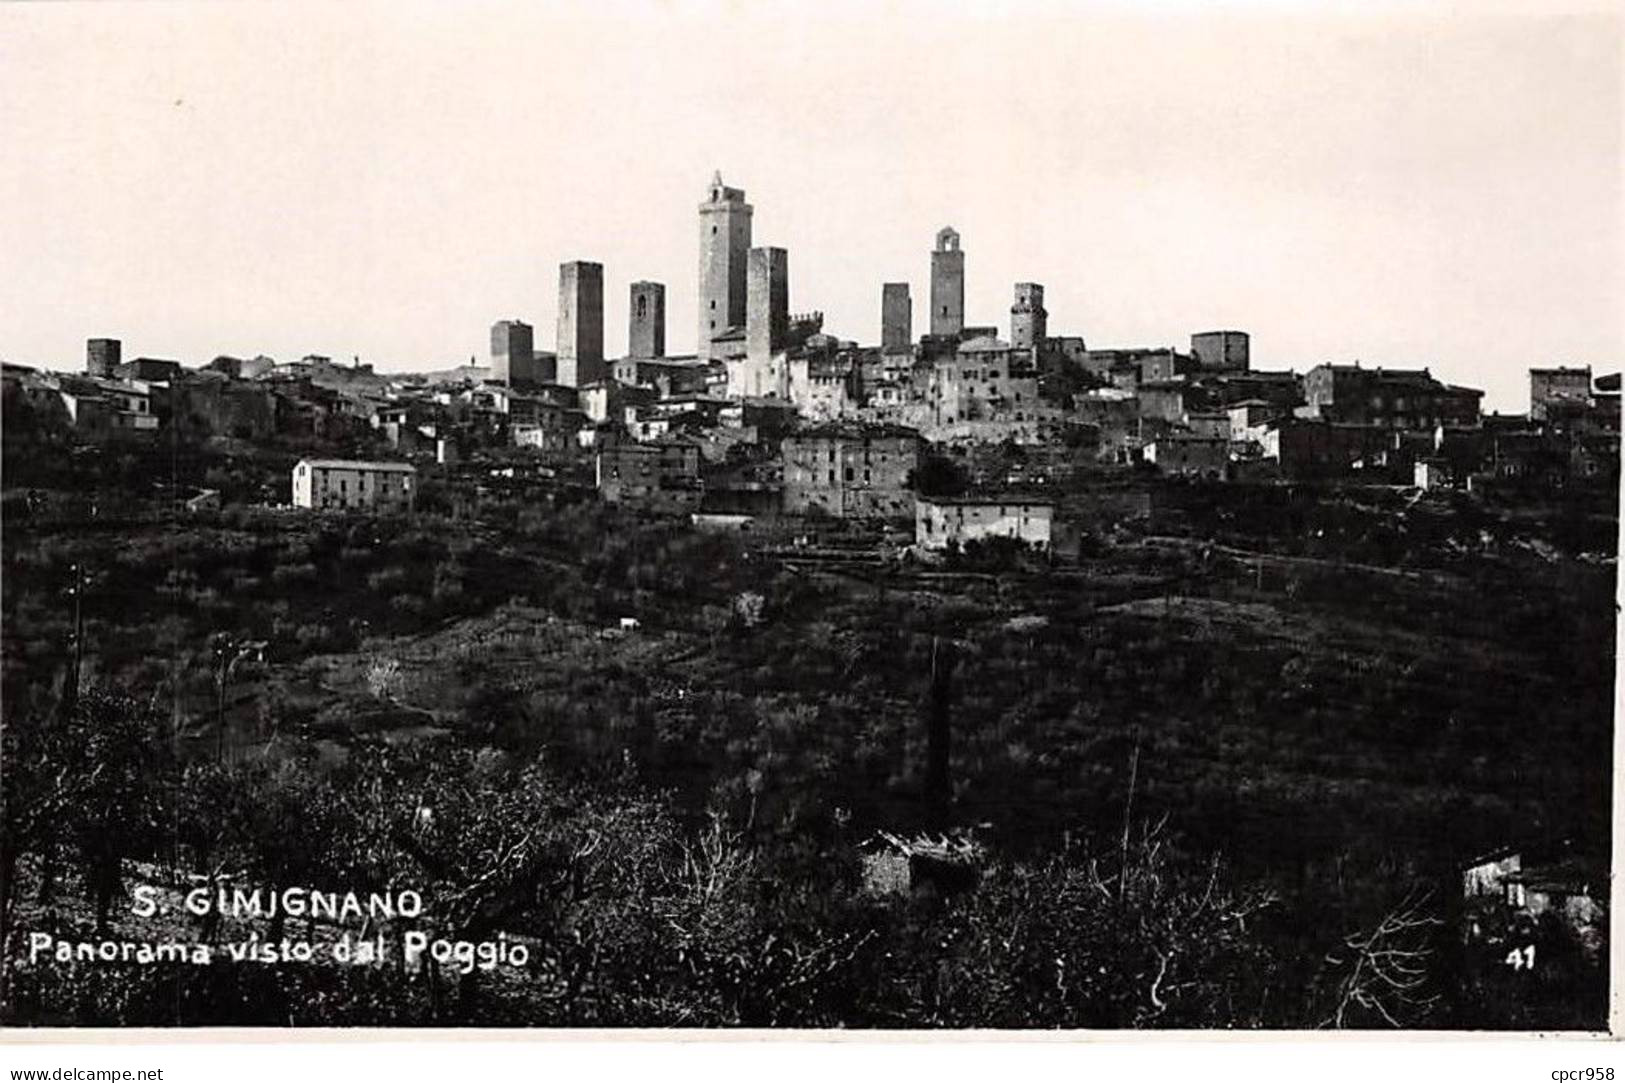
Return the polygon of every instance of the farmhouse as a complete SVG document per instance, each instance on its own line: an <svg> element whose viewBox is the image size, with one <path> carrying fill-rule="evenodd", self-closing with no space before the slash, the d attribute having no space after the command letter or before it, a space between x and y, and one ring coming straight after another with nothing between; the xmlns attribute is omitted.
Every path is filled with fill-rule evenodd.
<svg viewBox="0 0 1625 1083"><path fill-rule="evenodd" d="M998 537L1013 538L1039 548L1047 549L1051 545L1055 502L1045 498L1014 494L999 496L973 497L919 497L916 503L916 544L924 549L941 550L953 545L960 546L972 541Z"/></svg>
<svg viewBox="0 0 1625 1083"><path fill-rule="evenodd" d="M316 459L300 460L293 470L293 504L298 507L320 509L406 510L411 508L415 492L415 467L407 463Z"/></svg>

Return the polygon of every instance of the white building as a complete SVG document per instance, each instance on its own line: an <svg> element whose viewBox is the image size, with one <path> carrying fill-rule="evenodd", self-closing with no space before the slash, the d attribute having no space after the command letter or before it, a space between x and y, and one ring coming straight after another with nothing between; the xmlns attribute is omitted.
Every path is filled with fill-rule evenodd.
<svg viewBox="0 0 1625 1083"><path fill-rule="evenodd" d="M64 381L57 393L76 429L93 433L115 432L148 434L158 430L159 420L152 408L151 384L147 381L74 377Z"/></svg>
<svg viewBox="0 0 1625 1083"><path fill-rule="evenodd" d="M308 459L299 461L293 471L293 502L295 506L318 509L363 509L403 510L411 508L415 492L415 467L407 463Z"/></svg>
<svg viewBox="0 0 1625 1083"><path fill-rule="evenodd" d="M1428 490L1448 487L1450 483L1450 475L1447 462L1436 459L1419 459L1414 463L1413 472L1414 485L1418 488Z"/></svg>
<svg viewBox="0 0 1625 1083"><path fill-rule="evenodd" d="M922 548L935 550L946 549L952 542L962 546L971 541L999 537L1014 538L1039 548L1048 548L1051 543L1055 505L1053 501L1029 496L1009 495L1002 497L917 497L916 502L916 544Z"/></svg>
<svg viewBox="0 0 1625 1083"><path fill-rule="evenodd" d="M1224 478L1229 462L1230 442L1227 437L1213 437L1177 432L1167 434L1142 447L1143 460L1156 464L1164 473L1188 476Z"/></svg>

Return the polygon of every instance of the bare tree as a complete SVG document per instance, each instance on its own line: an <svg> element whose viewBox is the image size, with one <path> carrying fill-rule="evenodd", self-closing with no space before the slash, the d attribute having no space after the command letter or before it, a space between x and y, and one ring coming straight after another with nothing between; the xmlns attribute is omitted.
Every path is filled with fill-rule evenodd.
<svg viewBox="0 0 1625 1083"><path fill-rule="evenodd" d="M1418 1025L1440 998L1427 991L1432 957L1431 930L1443 923L1424 911L1430 893L1413 890L1372 928L1346 936L1343 949L1326 957L1329 963L1346 971L1337 984L1334 1008L1322 1025L1339 1028L1360 1024L1362 1012L1369 1021L1379 1020L1394 1028Z"/></svg>

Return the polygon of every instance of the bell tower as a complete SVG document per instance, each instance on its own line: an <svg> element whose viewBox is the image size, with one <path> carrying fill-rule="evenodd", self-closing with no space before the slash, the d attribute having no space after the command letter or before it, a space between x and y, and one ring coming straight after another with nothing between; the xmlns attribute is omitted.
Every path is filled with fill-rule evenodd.
<svg viewBox="0 0 1625 1083"><path fill-rule="evenodd" d="M696 354L700 360L710 360L712 338L732 328L744 327L746 319L747 260L751 245L752 207L746 202L744 190L724 186L719 170L714 175L705 200L699 207L699 276Z"/></svg>
<svg viewBox="0 0 1625 1083"><path fill-rule="evenodd" d="M932 335L951 336L959 334L964 328L964 254L960 247L960 235L949 225L938 232L931 262L931 302L930 329Z"/></svg>

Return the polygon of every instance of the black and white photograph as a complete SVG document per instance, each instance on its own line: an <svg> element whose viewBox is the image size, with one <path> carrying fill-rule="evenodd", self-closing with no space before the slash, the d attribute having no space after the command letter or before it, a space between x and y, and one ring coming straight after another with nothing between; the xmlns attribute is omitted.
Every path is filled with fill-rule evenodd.
<svg viewBox="0 0 1625 1083"><path fill-rule="evenodd" d="M1625 359L1625 21L1618 6L1382 4L485 2L481 3L0 3L0 1022L11 1040L49 1033L582 1032L736 1035L1610 1035L1621 375Z"/></svg>

